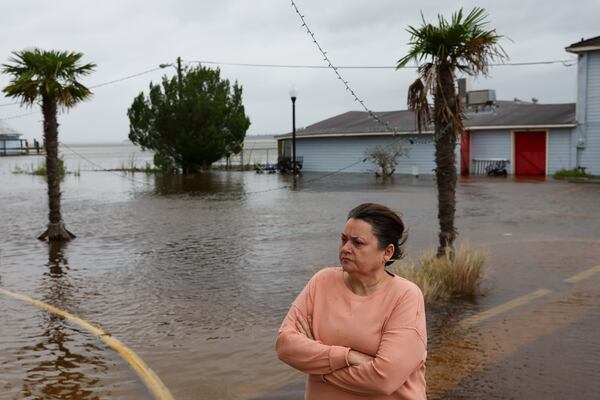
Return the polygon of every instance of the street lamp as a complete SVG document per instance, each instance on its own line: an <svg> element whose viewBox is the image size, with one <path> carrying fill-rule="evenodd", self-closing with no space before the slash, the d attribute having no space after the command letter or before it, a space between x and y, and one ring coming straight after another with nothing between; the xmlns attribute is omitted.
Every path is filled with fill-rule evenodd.
<svg viewBox="0 0 600 400"><path fill-rule="evenodd" d="M168 67L172 67L176 68L177 72L178 80L178 94L180 101L181 99L182 87L182 73L181 58L177 56L177 65L171 64L172 63L167 63L159 64L159 68L163 69Z"/></svg>
<svg viewBox="0 0 600 400"><path fill-rule="evenodd" d="M296 139L295 116L295 104L298 93L298 91L295 85L293 85L289 92L292 103L292 118L293 122L292 141L292 164L293 176L295 177L297 173L296 154Z"/></svg>

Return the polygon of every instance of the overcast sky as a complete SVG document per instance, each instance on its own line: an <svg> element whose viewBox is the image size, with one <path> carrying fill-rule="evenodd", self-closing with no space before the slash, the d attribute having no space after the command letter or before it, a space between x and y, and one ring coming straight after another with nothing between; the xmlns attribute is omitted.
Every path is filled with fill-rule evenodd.
<svg viewBox="0 0 600 400"><path fill-rule="evenodd" d="M82 82L92 86L156 68L159 64L173 62L178 55L185 61L215 61L237 63L324 65L322 56L304 29L289 0L174 0L168 1L148 0L92 1L70 0L3 0L0 15L0 63L7 62L11 51L34 47L84 52L84 61L97 63L97 70ZM561 0L448 1L436 0L409 1L393 0L295 0L319 42L335 65L393 65L408 49L407 25L419 25L421 10L427 20L433 20L438 13L446 15L459 8L485 7L489 14L490 26L509 38L501 42L513 63L524 62L576 59L563 48L581 39L600 35L600 2L596 0L565 1ZM330 69L255 68L222 65L221 76L243 85L244 104L251 123L248 134L279 134L291 131L290 87L295 83L299 92L296 105L298 128L347 111L361 109ZM175 68L167 68L120 82L96 88L92 99L59 116L59 139L67 143L117 142L125 140L128 134L127 109L139 91L146 91L150 81L158 82L163 74L175 74ZM480 78L471 82L471 89L495 89L498 100L538 98L541 103L575 102L576 67L559 64L493 67L488 78ZM414 69L396 70L339 70L367 106L375 111L406 109L407 86L417 77ZM41 113L2 121L30 138L41 137ZM14 105L0 107L0 120L33 111ZM9 76L1 74L0 88L8 84ZM14 101L0 95L0 105Z"/></svg>

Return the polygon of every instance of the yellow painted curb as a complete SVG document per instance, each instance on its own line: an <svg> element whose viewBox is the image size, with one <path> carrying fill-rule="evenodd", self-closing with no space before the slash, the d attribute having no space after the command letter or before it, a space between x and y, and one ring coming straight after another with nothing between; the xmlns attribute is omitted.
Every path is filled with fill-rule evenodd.
<svg viewBox="0 0 600 400"><path fill-rule="evenodd" d="M553 292L549 289L539 289L492 308L474 315L461 321L459 324L461 328L466 328L484 321L490 318L497 316L517 307L521 306L546 295ZM574 275L564 280L564 282L571 283L577 283L590 277L600 272L600 265L597 265Z"/></svg>
<svg viewBox="0 0 600 400"><path fill-rule="evenodd" d="M600 272L600 265L597 265L574 275L569 278L565 279L565 282L572 283L576 283L590 277L596 273Z"/></svg>
<svg viewBox="0 0 600 400"><path fill-rule="evenodd" d="M524 305L531 301L553 292L548 289L540 289L523 296L518 297L512 300L474 315L461 321L459 325L463 328L467 328L490 318L497 316L517 307Z"/></svg>
<svg viewBox="0 0 600 400"><path fill-rule="evenodd" d="M168 389L160 379L137 354L127 347L120 341L101 329L84 320L65 311L45 303L20 294L11 292L7 290L0 288L0 293L12 298L28 303L41 309L43 309L69 320L98 337L119 354L135 371L152 394L156 400L175 400Z"/></svg>

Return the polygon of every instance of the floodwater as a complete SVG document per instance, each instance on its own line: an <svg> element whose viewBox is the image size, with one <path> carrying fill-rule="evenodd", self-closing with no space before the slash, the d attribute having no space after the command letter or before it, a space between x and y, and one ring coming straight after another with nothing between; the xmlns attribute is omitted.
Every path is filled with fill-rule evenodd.
<svg viewBox="0 0 600 400"><path fill-rule="evenodd" d="M61 148L67 168L80 174L66 176L63 185L63 219L78 239L59 247L34 240L48 220L44 179L11 173L17 165L25 167L42 161L36 157L0 157L0 287L57 306L104 329L137 353L161 378L176 399L214 399L299 398L302 376L278 361L273 348L277 327L295 296L316 269L337 263L337 242L347 211L363 201L381 202L401 211L409 228L408 254L415 256L436 245L436 192L431 178L401 178L381 183L369 174L303 175L292 190L290 177L240 172L215 171L191 177L172 177L99 171L133 163L143 166L152 156L127 145L73 146ZM462 238L489 250L489 272L484 285L485 296L428 309L429 350L428 377L430 398L514 398L557 398L568 390L576 398L599 397L600 345L595 334L600 325L598 280L574 286L563 283L565 278L599 263L600 185L480 178L463 180L458 185L457 225ZM70 322L0 294L0 399L147 399L150 394L126 363L99 339ZM524 306L507 317L461 331L459 320L544 286L554 290L542 304Z"/></svg>

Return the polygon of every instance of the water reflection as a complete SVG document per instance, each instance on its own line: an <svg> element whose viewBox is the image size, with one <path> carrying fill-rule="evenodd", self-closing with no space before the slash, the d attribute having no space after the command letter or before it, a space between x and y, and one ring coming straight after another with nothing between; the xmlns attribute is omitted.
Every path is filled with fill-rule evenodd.
<svg viewBox="0 0 600 400"><path fill-rule="evenodd" d="M244 191L244 186L243 175L217 171L208 171L206 172L190 175L167 175L157 174L155 177L155 192L160 195L165 195L184 194L189 196L216 195L226 196L229 199L235 199L240 197Z"/></svg>
<svg viewBox="0 0 600 400"><path fill-rule="evenodd" d="M297 379L298 375L278 361L272 347L277 328L291 302L317 268L337 263L337 239L347 211L361 202L382 202L402 212L410 229L407 253L417 255L437 241L437 224L435 186L432 178L395 177L394 182L376 181L372 174L328 175L308 172L298 179L298 190L290 190L291 176L219 171L213 171L189 177L177 176L132 175L85 171L79 179L65 179L65 217L79 237L67 247L41 245L31 237L47 215L45 187L30 177L11 174L8 159L0 159L0 218L5 226L0 273L4 287L63 308L104 328L135 350L165 382L177 399L250 399ZM6 298L0 298L0 398L23 399L45 399L144 398L146 391L126 365L97 339L51 314ZM533 184L483 177L458 182L457 224L461 234L474 240L474 246L507 240L506 232L519 241L538 231L556 238L589 236L598 231L595 222L600 185L566 186L561 183ZM428 376L431 398L449 398L462 376L488 362L480 349L488 349L496 337L476 330L461 333L456 322L478 309L478 305L460 301L455 307L428 310L430 349ZM559 248L554 241L535 250L529 242L521 250L493 248L489 264L497 270L493 294L480 300L486 309L537 287L538 276L550 276L561 269L547 269L548 260L572 267L573 244ZM578 265L598 265L596 243L581 251L577 248ZM95 156L94 161L107 167L117 166L123 161ZM270 398L302 398L296 395ZM561 279L571 275L564 269ZM557 225L555 215L565 222Z"/></svg>
<svg viewBox="0 0 600 400"><path fill-rule="evenodd" d="M479 335L466 331L459 325L462 320L477 312L479 307L475 301L467 299L461 299L442 305L428 307L427 313L429 342L428 349L427 369L428 399L444 399L448 390L459 382L468 372L473 370L484 362L487 357Z"/></svg>
<svg viewBox="0 0 600 400"><path fill-rule="evenodd" d="M108 370L106 363L97 353L103 351L89 335L75 328L61 317L45 311L41 325L42 333L35 337L36 344L23 347L20 353L20 358L28 361L20 395L24 398L61 399L68 400L100 399L94 388L100 383L99 374ZM69 265L65 254L66 244L51 242L48 246L48 271L44 273L45 277L41 291L44 295L43 301L58 308L71 309L74 301L74 288L69 279Z"/></svg>

